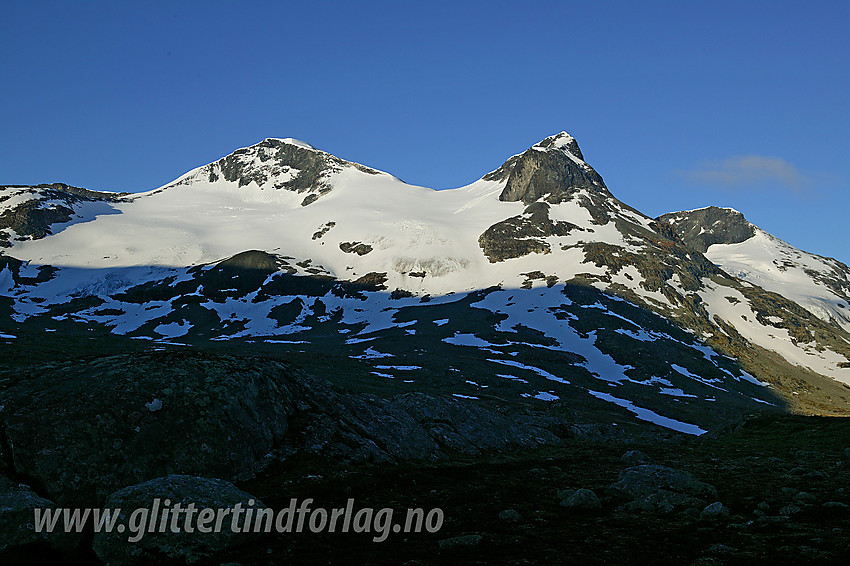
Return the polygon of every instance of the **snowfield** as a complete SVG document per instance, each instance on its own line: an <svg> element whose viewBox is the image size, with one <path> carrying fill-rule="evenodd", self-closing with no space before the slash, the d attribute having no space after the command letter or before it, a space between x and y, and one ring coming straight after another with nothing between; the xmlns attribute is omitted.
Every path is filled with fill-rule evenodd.
<svg viewBox="0 0 850 566"><path fill-rule="evenodd" d="M381 339L417 341L424 333L462 359L464 349L478 349L497 379L524 388L522 397L550 403L566 397L565 388L581 389L590 401L622 407L637 418L692 435L704 433L699 426L661 414L691 402L711 401L723 394L768 404L766 386L745 372L728 370L732 361L697 340L679 336L672 327L656 330L614 305L628 301L672 319L688 298L700 301L716 333L727 323L749 342L778 353L789 362L850 385L846 355L816 343L797 343L783 326L783 317L761 318L740 289L707 276L688 283L689 256L679 247L669 256L672 266L652 263L677 244L659 234L654 221L616 200L599 181L561 188L529 202L500 200L513 177L492 173L464 187L441 191L407 184L389 174L337 159L290 137L267 140L192 171L157 189L104 202L88 201L75 204L73 219L51 225L52 235L38 239L12 234L7 254L24 262L14 273L11 264L0 271L0 293L11 299L14 322L50 314L53 321L103 324L113 333L157 341L188 340L201 331L212 340L256 339L269 344L310 345L310 332L324 326L352 351L343 357L363 363L384 360L367 374L411 384L427 371L385 348ZM850 306L841 291L842 264L806 253L758 229L755 236L741 243L710 245L706 257L733 276L793 300L824 320L850 331ZM279 263L245 293L237 270L209 289L201 279L218 271L221 262L250 250ZM580 156L574 139L564 131L527 150L529 168L542 167L534 157L551 157L580 172L596 173ZM364 285L364 291L300 290L283 293L265 292L292 276L308 276L315 285L341 281ZM714 377L699 374L694 361L631 359L630 352L657 346L689 355ZM505 258L485 255L482 239L493 227L503 246L522 250ZM603 293L597 302L575 304L564 290L577 281ZM446 313L462 309L487 313L486 328L471 328ZM13 189L0 209L12 209L36 197L33 191ZM458 378L459 399L480 400L469 392L495 386ZM146 283L158 288L154 299L135 300L129 292ZM52 306L80 301L80 308L52 316ZM651 410L629 395L651 396L661 400ZM517 360L519 350L540 352L541 361ZM58 273L33 283L39 275L40 266L58 267ZM566 353L573 356L548 362L546 356ZM552 368L569 366L569 380ZM410 314L433 310L432 318Z"/></svg>
<svg viewBox="0 0 850 566"><path fill-rule="evenodd" d="M706 256L733 276L784 296L796 302L823 320L836 323L850 333L850 302L846 296L850 291L847 268L835 260L808 253L798 249L755 226L755 236L743 242L734 244L715 244L709 247ZM827 283L831 278L835 281L832 287Z"/></svg>

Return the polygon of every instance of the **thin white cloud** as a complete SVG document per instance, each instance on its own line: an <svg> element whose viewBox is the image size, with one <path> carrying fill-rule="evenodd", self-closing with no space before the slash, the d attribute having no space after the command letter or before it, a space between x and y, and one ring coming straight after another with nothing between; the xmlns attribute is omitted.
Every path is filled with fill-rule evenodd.
<svg viewBox="0 0 850 566"><path fill-rule="evenodd" d="M731 157L723 160L706 163L701 169L677 172L693 184L713 186L720 188L749 189L758 189L774 187L778 185L786 187L799 194L805 193L811 189L812 181L798 171L795 166L782 158L776 157L753 155Z"/></svg>

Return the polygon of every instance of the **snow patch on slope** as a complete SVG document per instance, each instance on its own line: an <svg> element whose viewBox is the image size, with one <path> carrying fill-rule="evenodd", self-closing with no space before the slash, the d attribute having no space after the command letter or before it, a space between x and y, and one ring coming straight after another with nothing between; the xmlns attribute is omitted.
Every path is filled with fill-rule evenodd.
<svg viewBox="0 0 850 566"><path fill-rule="evenodd" d="M841 296L823 282L823 278L832 277L844 282L849 292L850 285L847 281L847 273L842 273L837 261L802 251L756 227L755 236L741 243L711 245L705 255L728 273L770 291L775 292L799 304L824 321L836 323L850 333L850 306L846 297Z"/></svg>

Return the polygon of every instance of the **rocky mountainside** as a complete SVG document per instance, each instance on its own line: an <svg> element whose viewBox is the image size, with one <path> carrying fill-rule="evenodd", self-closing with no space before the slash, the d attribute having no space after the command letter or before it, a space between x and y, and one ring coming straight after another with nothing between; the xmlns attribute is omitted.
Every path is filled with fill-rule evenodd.
<svg viewBox="0 0 850 566"><path fill-rule="evenodd" d="M798 303L820 319L846 331L850 331L850 268L838 260L809 253L796 248L747 221L740 212L726 208L709 207L704 209L666 214L658 220L669 224L686 244L704 254L722 269L740 279L784 296Z"/></svg>
<svg viewBox="0 0 850 566"><path fill-rule="evenodd" d="M166 556L193 560L224 553L247 563L266 563L269 553L299 554L291 548L241 553L234 538L153 537L134 547L120 537L34 533L29 525L34 507L136 505L153 495L232 504L253 497L231 481L276 504L294 487L309 488L327 472L331 483L383 473L404 474L429 486L431 468L453 475L458 461L494 488L516 493L539 468L506 474L487 463L489 458L606 460L606 489L596 469L570 473L585 484L557 495L547 487L528 491L528 502L504 516L515 522L539 513L535 525L564 508L619 517L603 527L634 531L635 513L667 514L671 530L729 516L727 495L684 471L612 455L626 445L667 446L687 468L714 461L712 443L753 412L779 424L788 410L819 415L850 415L850 335L847 331L847 266L795 249L747 222L738 212L713 208L650 218L615 198L569 134L562 132L541 141L468 186L442 191L409 185L389 174L340 159L294 139L268 139L192 171L161 188L136 194L96 192L60 184L0 187L0 504L0 561L38 551L87 563L146 564ZM801 468L785 455L759 472L770 481ZM458 531L462 523L453 522L441 549L488 539ZM734 492L751 483L751 461L733 461L733 469L746 471L724 483ZM787 505L758 523L753 531L778 525ZM434 494L469 497L467 481ZM364 492L394 494L392 481ZM754 505L749 496L731 496L740 509ZM773 541L758 534L751 542L769 549ZM819 533L826 528L817 521L806 532Z"/></svg>
<svg viewBox="0 0 850 566"><path fill-rule="evenodd" d="M0 257L0 302L12 344L18 326L51 339L70 332L98 332L157 343L251 346L281 352L342 385L393 394L420 391L448 393L472 403L495 401L534 406L556 402L609 423L608 406L625 418L698 433L741 411L788 404L812 412L841 415L850 408L850 345L846 331L780 288L752 280L710 257L717 245L745 245L760 233L744 220L705 213L689 222L649 218L615 198L568 133L552 135L466 187L443 191L408 185L391 175L340 159L293 139L268 139L197 169L154 191L129 195L91 192L59 185L2 188L2 218L26 218L5 232L8 246ZM709 231L695 234L694 222L713 222Z"/></svg>
<svg viewBox="0 0 850 566"><path fill-rule="evenodd" d="M96 192L60 183L32 186L3 186L0 196L0 247L11 247L10 240L39 239L52 234L51 225L62 224L86 218L91 219L110 210L107 203L119 201L128 194Z"/></svg>

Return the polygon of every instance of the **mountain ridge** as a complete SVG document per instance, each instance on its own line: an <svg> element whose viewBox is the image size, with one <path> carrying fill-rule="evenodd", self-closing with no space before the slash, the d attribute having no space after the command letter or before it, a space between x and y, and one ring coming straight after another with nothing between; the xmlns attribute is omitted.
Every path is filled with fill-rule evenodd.
<svg viewBox="0 0 850 566"><path fill-rule="evenodd" d="M658 220L671 226L689 246L704 253L710 259L725 270L739 278L790 298L823 320L850 332L850 267L835 259L814 254L798 249L746 220L743 214L733 209L713 207L704 208L662 215Z"/></svg>
<svg viewBox="0 0 850 566"><path fill-rule="evenodd" d="M523 403L613 403L632 416L654 414L649 421L708 427L721 413L709 410L719 390L730 408L787 403L803 411L844 415L850 400L839 381L850 382L850 344L846 332L776 292L735 277L682 238L675 223L650 218L617 199L585 159L575 138L563 132L546 138L468 186L441 191L409 185L387 173L342 160L297 140L269 138L196 169L155 190L118 199L74 202L76 217L51 223L43 234L10 233L0 266L0 294L11 323L48 331L84 326L153 343L267 344L301 359L316 347L340 351L334 371L344 381L354 374L363 388L439 388L476 401L486 394ZM451 361L458 356L477 360L465 370L476 377L461 379ZM421 365L402 352L413 345L431 362ZM764 383L785 401L765 397ZM43 199L46 220L54 204ZM384 355L397 363L379 363Z"/></svg>

